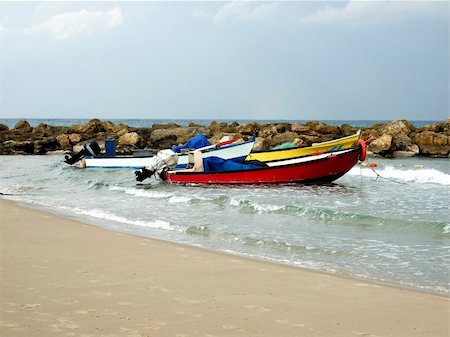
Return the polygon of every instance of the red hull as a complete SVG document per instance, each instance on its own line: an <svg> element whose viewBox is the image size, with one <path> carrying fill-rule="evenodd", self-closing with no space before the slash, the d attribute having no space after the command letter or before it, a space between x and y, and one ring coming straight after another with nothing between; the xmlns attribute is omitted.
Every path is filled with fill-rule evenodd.
<svg viewBox="0 0 450 337"><path fill-rule="evenodd" d="M173 183L184 184L227 184L294 183L305 183L310 182L325 183L334 181L350 170L358 161L361 157L362 151L362 147L358 147L353 149L323 156L317 156L317 159L313 156L307 161L291 164L238 171L214 172L200 172L166 171L161 174L161 178L166 181Z"/></svg>

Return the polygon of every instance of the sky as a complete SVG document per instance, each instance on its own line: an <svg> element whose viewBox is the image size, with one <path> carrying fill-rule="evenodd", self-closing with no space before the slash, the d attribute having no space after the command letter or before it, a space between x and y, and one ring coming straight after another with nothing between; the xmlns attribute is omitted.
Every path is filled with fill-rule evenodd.
<svg viewBox="0 0 450 337"><path fill-rule="evenodd" d="M415 120L447 120L449 114L449 1L354 1L200 1L44 2L0 1L0 118L89 118L114 119L125 118L172 119L386 120L402 119Z"/></svg>

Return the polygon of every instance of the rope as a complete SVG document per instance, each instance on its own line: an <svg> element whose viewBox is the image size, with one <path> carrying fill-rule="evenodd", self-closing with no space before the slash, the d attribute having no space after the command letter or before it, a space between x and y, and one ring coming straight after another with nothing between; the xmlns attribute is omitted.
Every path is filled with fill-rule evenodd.
<svg viewBox="0 0 450 337"><path fill-rule="evenodd" d="M365 161L368 165L367 166L376 174L376 178L372 181L377 181L378 179L379 178L395 183L403 185L405 185L408 183L406 182L400 182L396 180L384 177L379 174L371 165L371 164L367 158ZM362 182L362 166L360 169L361 180Z"/></svg>

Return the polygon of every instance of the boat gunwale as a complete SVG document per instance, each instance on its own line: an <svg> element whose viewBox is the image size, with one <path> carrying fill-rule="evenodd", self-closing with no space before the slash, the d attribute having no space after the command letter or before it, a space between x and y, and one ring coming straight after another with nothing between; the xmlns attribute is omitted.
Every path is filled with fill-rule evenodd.
<svg viewBox="0 0 450 337"><path fill-rule="evenodd" d="M313 163L317 163L323 161L330 160L329 156L333 154L337 157L347 156L352 154L360 150L360 147L354 147L346 150L344 150L340 153L330 152L327 156L319 158L315 158L314 160L295 163L283 165L253 168L242 170L217 171L205 172L195 172L191 171L177 170L165 171L166 174L170 176L179 175L184 175L182 176L191 175L214 175L226 173L250 172L255 171L269 170L282 169L291 167L307 165ZM299 157L293 158L290 159L295 159L305 157L303 156Z"/></svg>
<svg viewBox="0 0 450 337"><path fill-rule="evenodd" d="M358 137L359 140L360 136L361 136L360 129L357 133L352 135L324 142L316 143L311 144L311 146L303 147L297 147L286 149L277 149L262 151L256 151L250 152L249 157L253 154L273 153L277 153L285 151L288 152L292 152L296 150L303 150L308 149L314 147L319 147L323 145L327 146L335 142L344 141L348 140L354 137ZM357 141L356 139L355 144Z"/></svg>

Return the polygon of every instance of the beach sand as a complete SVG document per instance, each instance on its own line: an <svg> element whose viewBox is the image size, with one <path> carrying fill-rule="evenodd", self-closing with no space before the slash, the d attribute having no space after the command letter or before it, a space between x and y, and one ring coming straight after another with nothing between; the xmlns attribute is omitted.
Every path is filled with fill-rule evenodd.
<svg viewBox="0 0 450 337"><path fill-rule="evenodd" d="M14 336L165 336L358 336L431 336L444 337L449 335L449 301L446 297L368 283L347 278L308 271L298 268L256 261L161 241L118 233L21 206L8 200L0 200L1 298L0 335L5 337Z"/></svg>

